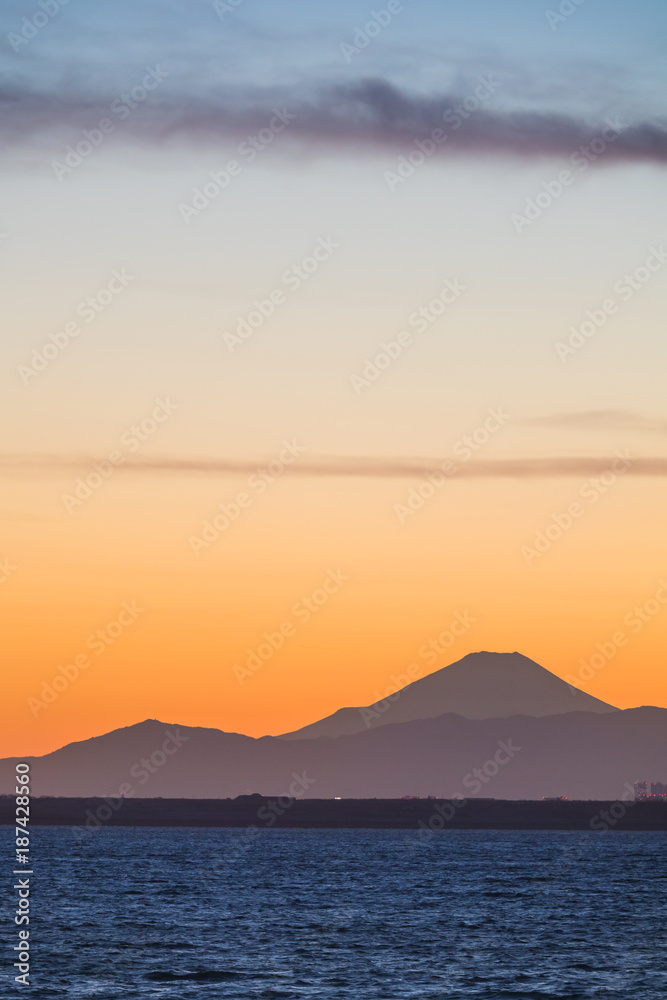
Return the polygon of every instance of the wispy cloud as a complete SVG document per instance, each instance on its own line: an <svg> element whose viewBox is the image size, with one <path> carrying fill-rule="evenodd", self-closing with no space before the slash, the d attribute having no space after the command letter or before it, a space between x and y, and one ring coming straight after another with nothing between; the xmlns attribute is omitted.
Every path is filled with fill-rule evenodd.
<svg viewBox="0 0 667 1000"><path fill-rule="evenodd" d="M620 430L643 431L657 433L667 433L667 420L654 419L635 412L620 410L592 410L588 411L565 412L521 419L516 422L524 425L578 429L605 430Z"/></svg>
<svg viewBox="0 0 667 1000"><path fill-rule="evenodd" d="M295 116L288 131L290 140L334 146L353 146L369 148L401 148L443 126L443 114L465 98L466 94L447 92L426 95L413 93L380 77L353 82L320 86L278 87L257 91L227 88L222 91L167 93L166 89L142 106L141 111L123 123L123 135L137 142L163 143L172 140L213 143L241 138L265 126L276 107L285 107ZM486 107L467 118L451 143L443 143L439 155L498 154L519 157L565 157L597 135L606 121L587 121L573 115L548 111L494 110ZM54 130L70 132L90 127L109 114L109 101L118 95L92 97L81 87L71 83L40 92L23 79L5 87L0 98L0 136L8 143L23 141ZM667 162L667 128L650 121L628 122L604 154L603 163L624 161Z"/></svg>
<svg viewBox="0 0 667 1000"><path fill-rule="evenodd" d="M531 457L464 461L456 464L456 478L503 478L526 479L553 477L583 477L599 475L608 470L618 456L561 456L542 458ZM285 476L383 478L410 478L440 471L443 459L339 457L322 457L301 461L285 470ZM252 474L262 468L263 458L249 459L152 457L129 460L116 467L117 473L126 475L155 474L223 476ZM7 476L38 475L43 478L86 474L92 471L97 457L65 458L54 456L4 455L0 457L0 473ZM667 477L667 456L633 458L627 475L647 477Z"/></svg>

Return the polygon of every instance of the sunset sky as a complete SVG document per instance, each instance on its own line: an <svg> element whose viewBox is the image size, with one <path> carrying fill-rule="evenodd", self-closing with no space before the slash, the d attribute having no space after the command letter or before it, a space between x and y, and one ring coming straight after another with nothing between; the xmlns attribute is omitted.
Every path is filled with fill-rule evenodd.
<svg viewBox="0 0 667 1000"><path fill-rule="evenodd" d="M3 196L0 202L0 266L4 291L3 323L0 584L4 669L0 755L36 754L148 718L259 735L291 731L339 708L375 702L412 662L424 675L475 650L518 650L582 689L617 706L667 705L667 539L663 525L667 494L664 303L667 286L667 135L664 115L666 7L661 3L585 2L570 15L548 16L549 0L405 0L389 4L179 0L78 0L25 27L27 5L8 0L0 11Z"/></svg>

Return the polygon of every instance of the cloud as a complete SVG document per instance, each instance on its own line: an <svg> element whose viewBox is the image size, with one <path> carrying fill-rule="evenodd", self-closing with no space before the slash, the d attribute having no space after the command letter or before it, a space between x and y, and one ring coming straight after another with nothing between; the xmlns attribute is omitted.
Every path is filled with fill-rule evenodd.
<svg viewBox="0 0 667 1000"><path fill-rule="evenodd" d="M577 456L535 457L460 461L453 457L457 478L502 478L529 479L553 477L587 477L599 475L610 469L619 455L589 457ZM285 476L383 478L392 479L413 478L440 471L443 459L336 457L316 457L299 461L283 470ZM211 476L247 475L260 471L269 459L190 459L175 457L152 457L128 460L115 467L115 473L134 474L202 475ZM53 456L3 455L0 459L0 473L12 476L34 474L44 477L54 477L87 475L94 471L95 458L64 458ZM624 455L625 460L631 463L627 474L645 477L667 477L667 457L637 457Z"/></svg>
<svg viewBox="0 0 667 1000"><path fill-rule="evenodd" d="M667 432L667 420L652 419L640 414L629 411L617 410L596 410L558 413L521 419L517 423L533 426L569 427L574 429L627 430L635 430L662 433Z"/></svg>
<svg viewBox="0 0 667 1000"><path fill-rule="evenodd" d="M278 107L295 116L284 133L293 141L339 148L346 147L406 149L443 126L443 115L471 94L448 92L427 95L414 93L378 77L354 82L320 86L278 87L256 90L206 88L206 93L176 92L169 81L117 126L125 137L136 142L162 143L172 141L214 144L242 138L266 126ZM438 155L495 154L522 157L567 157L599 135L606 121L588 121L573 115L553 111L493 110L483 104L456 127L444 122L448 138L438 147ZM0 98L0 135L8 144L24 141L54 130L63 131L75 142L81 129L95 127L99 120L110 115L110 104L119 94L91 98L80 85L56 86L47 91L35 90L25 80L6 86ZM626 161L667 163L667 128L650 121L618 124L619 134L609 143L599 163Z"/></svg>

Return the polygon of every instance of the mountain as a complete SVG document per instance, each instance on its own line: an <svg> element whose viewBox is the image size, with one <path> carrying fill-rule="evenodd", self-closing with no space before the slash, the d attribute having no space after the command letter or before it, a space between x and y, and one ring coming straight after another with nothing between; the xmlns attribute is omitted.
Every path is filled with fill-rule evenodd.
<svg viewBox="0 0 667 1000"><path fill-rule="evenodd" d="M470 654L456 662L409 684L393 695L369 706L341 709L326 718L284 735L281 739L308 739L349 735L385 725L438 717L449 712L471 719L503 718L515 715L540 717L575 712L612 713L617 709L571 686L532 660L517 652L501 653L483 651Z"/></svg>
<svg viewBox="0 0 667 1000"><path fill-rule="evenodd" d="M344 797L393 797L417 795L511 798L537 798L562 795L582 799L628 799L628 786L636 780L667 781L667 709L646 707L605 713L576 711L537 718L524 715L477 720L451 714L385 726L336 739L292 740L270 737L257 739L216 730L175 726L151 720L68 746L40 758L23 758L31 763L31 787L34 795L79 796L191 797L214 798L254 793L315 798ZM16 758L0 760L0 794L13 794Z"/></svg>
<svg viewBox="0 0 667 1000"><path fill-rule="evenodd" d="M315 797L398 797L403 795L526 798L563 795L572 798L621 798L635 780L667 781L667 709L647 707L621 711L574 688L520 653L478 652L414 682L372 706L343 709L329 717L286 736L254 738L213 729L172 726L153 719L68 746L30 761L32 793L36 795L221 798L253 793ZM13 793L16 758L0 760L0 795Z"/></svg>

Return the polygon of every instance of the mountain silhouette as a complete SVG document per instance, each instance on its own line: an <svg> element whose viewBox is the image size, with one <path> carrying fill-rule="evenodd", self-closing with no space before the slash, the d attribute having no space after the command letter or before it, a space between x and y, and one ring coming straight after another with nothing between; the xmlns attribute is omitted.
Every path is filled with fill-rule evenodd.
<svg viewBox="0 0 667 1000"><path fill-rule="evenodd" d="M503 653L482 651L469 654L460 660L403 687L399 692L368 706L341 709L323 719L282 736L283 739L306 739L350 735L383 725L437 717L449 712L471 719L502 718L517 715L540 717L573 712L611 713L617 709L571 686L532 660L517 652Z"/></svg>
<svg viewBox="0 0 667 1000"><path fill-rule="evenodd" d="M452 715L384 726L337 739L287 740L274 737L253 738L212 729L182 727L151 720L65 747L41 758L23 758L31 764L31 788L34 795L217 798L258 793L271 796L294 795L312 798L392 798L407 795L425 795L530 799L560 795L581 799L626 799L634 780L667 780L667 709L646 707L606 713L575 712L544 717L515 716L499 719L474 720ZM0 760L0 794L13 794L17 758Z"/></svg>
<svg viewBox="0 0 667 1000"><path fill-rule="evenodd" d="M187 727L150 720L66 746L43 757L0 759L0 794L13 794L16 760L29 760L33 795L222 798L253 794L364 798L418 795L511 798L558 796L585 799L626 798L634 780L667 781L667 709L648 707L620 710L577 690L520 653L479 652L424 677L370 707L344 709L323 720L284 736L254 738L209 728Z"/></svg>

